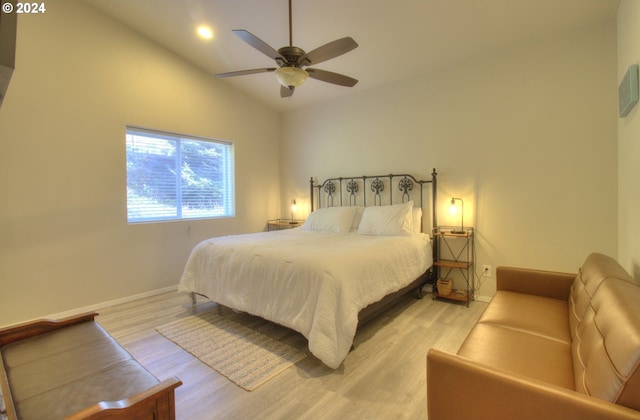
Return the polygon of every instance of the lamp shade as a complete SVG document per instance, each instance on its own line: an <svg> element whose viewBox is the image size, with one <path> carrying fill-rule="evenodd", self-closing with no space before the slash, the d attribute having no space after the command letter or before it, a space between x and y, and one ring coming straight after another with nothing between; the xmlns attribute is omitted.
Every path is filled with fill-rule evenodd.
<svg viewBox="0 0 640 420"><path fill-rule="evenodd" d="M460 201L461 203L461 225L460 230L455 229L452 229L451 233L458 234L463 234L465 233L464 226L464 203L463 199L454 197L452 197L450 205L450 212L453 216L457 212L456 205L455 207L456 201Z"/></svg>
<svg viewBox="0 0 640 420"><path fill-rule="evenodd" d="M300 68L296 67L279 67L275 72L279 83L286 87L290 87L291 86L296 87L301 85L308 77L308 73L304 70Z"/></svg>
<svg viewBox="0 0 640 420"><path fill-rule="evenodd" d="M291 221L292 223L295 222L294 215L295 212L297 207L297 204L295 199L292 199L291 202Z"/></svg>
<svg viewBox="0 0 640 420"><path fill-rule="evenodd" d="M457 209L456 205L455 200L456 199L452 198L450 203L449 212L451 215L455 215L457 213Z"/></svg>

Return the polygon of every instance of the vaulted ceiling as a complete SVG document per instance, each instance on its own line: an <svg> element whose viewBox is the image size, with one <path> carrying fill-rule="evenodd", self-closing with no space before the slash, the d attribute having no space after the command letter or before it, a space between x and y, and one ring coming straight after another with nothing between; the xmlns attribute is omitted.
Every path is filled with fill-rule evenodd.
<svg viewBox="0 0 640 420"><path fill-rule="evenodd" d="M293 18L293 44L308 52L328 42L350 35L360 45L355 50L317 65L318 68L354 77L360 82L353 88L337 86L310 79L297 89L291 98L281 98L278 83L273 73L256 74L219 80L254 97L262 103L282 111L423 74L427 77L430 72L458 64L471 63L474 58L508 49L615 18L619 0L292 0ZM274 62L233 34L232 29L245 29L276 49L289 45L287 0L84 0L101 11L179 55L213 75L217 73L274 66ZM196 35L198 25L207 25L213 30L213 38L205 41Z"/></svg>

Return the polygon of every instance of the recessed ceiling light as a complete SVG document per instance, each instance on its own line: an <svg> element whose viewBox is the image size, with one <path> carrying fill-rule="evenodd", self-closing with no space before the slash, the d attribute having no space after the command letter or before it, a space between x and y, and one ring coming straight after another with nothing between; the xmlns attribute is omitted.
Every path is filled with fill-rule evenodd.
<svg viewBox="0 0 640 420"><path fill-rule="evenodd" d="M213 37L213 32L211 28L205 25L202 25L197 28L197 32L200 37L204 39L212 39Z"/></svg>

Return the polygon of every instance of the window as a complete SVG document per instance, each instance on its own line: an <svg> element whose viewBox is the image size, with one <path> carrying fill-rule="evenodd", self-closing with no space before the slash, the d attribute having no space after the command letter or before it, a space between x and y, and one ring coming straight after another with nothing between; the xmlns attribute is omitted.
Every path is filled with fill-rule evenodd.
<svg viewBox="0 0 640 420"><path fill-rule="evenodd" d="M233 143L191 137L136 128L127 127L126 138L127 182L127 215L129 223L204 218L235 216L234 169Z"/></svg>

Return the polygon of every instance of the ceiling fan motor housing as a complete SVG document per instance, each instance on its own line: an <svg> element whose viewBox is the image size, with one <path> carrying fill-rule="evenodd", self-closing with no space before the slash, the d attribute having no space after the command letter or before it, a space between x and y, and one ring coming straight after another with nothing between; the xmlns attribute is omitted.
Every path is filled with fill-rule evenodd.
<svg viewBox="0 0 640 420"><path fill-rule="evenodd" d="M281 58L276 59L278 65L283 66L296 66L307 65L311 63L305 58L305 63L298 63L298 60L306 54L304 50L298 47L292 46L287 46L279 49L278 53L288 61L282 62Z"/></svg>

